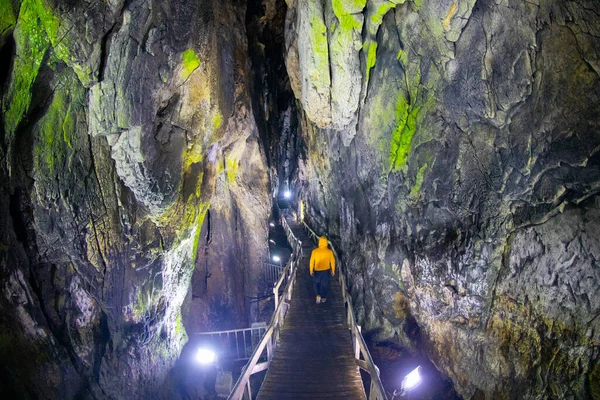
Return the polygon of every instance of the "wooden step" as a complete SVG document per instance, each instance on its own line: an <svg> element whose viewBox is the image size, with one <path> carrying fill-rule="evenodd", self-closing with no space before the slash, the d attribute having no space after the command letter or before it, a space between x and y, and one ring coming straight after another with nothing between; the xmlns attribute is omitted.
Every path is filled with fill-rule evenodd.
<svg viewBox="0 0 600 400"><path fill-rule="evenodd" d="M257 396L258 400L305 399L366 399L360 373L353 356L352 339L346 321L346 312L337 275L330 279L330 292L325 304L316 304L312 278L309 273L310 252L316 247L300 225L288 219L289 226L303 243L304 255L298 270L296 284L285 321L281 331L278 345L262 385Z"/></svg>

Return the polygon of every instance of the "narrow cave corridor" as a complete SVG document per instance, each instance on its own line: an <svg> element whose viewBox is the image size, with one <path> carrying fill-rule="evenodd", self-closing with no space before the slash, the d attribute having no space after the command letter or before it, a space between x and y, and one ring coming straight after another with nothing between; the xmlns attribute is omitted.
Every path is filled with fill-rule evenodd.
<svg viewBox="0 0 600 400"><path fill-rule="evenodd" d="M409 372L420 365L424 383L407 396L416 399L600 399L600 3L586 0L145 0L86 2L59 0L0 0L0 332L0 397L14 399L225 399L233 389L281 309L290 310L289 328L300 319L318 341L320 310L299 296L314 296L307 267L314 244L309 228L326 237L344 275L338 274L328 306L351 314L349 355L356 351L355 323L379 372L385 399L397 398ZM198 350L214 344L217 336L237 352L198 366ZM364 354L351 381L374 391ZM255 398L263 381L274 386L267 368L247 380ZM330 373L325 361L306 372L306 379ZM337 322L321 327L321 337L337 331ZM323 354L338 345L324 340ZM273 361L266 352L255 364ZM297 297L283 301L287 288ZM356 398L342 389L338 398Z"/></svg>

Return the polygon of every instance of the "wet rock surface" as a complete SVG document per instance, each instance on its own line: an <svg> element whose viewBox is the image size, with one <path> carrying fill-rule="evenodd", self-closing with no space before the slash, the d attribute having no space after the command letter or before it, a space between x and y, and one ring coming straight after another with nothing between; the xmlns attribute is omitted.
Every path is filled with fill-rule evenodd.
<svg viewBox="0 0 600 400"><path fill-rule="evenodd" d="M286 65L292 77L303 85L292 85L301 106L301 144L297 148L300 168L294 181L298 202L311 224L338 244L351 277L350 285L360 323L376 340L393 342L404 348L427 355L465 398L599 398L599 323L598 228L600 169L600 122L598 60L600 21L598 4L581 1L411 1L323 2L323 18L328 33L329 71L354 71L339 85L312 78L312 61L306 59L299 41L316 36L301 23L303 11L311 1L288 2ZM342 85L360 91L360 101L351 119L332 114L331 122L312 111L315 104L304 95L305 86L320 93L332 93ZM353 50L360 56L360 71L351 68L350 58L339 57L340 37L346 37L345 52ZM362 47L354 46L355 36L344 31L361 32Z"/></svg>

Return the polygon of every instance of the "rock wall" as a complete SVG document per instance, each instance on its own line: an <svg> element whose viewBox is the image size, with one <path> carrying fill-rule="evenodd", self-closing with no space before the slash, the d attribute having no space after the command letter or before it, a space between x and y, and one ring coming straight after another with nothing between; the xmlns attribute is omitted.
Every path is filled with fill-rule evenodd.
<svg viewBox="0 0 600 400"><path fill-rule="evenodd" d="M165 380L190 333L213 328L203 316L215 314L223 302L231 309L237 323L245 324L252 319L245 297L255 295L251 277L266 252L267 220L270 209L268 172L252 109L250 68L245 27L246 6L241 2L121 0L88 3L51 0L0 0L0 27L2 103L0 162L0 274L2 283L0 301L0 393L7 398L174 398L171 393L162 393ZM203 273L209 264L211 277L203 288L188 291L192 277Z"/></svg>
<svg viewBox="0 0 600 400"><path fill-rule="evenodd" d="M392 341L416 352L423 351L466 398L600 398L600 292L600 196L600 7L597 2L540 0L525 2L506 0L290 0L286 26L286 65L300 110L302 144L296 149L300 167L295 179L296 194L311 224L331 238L342 251L360 324L378 340Z"/></svg>

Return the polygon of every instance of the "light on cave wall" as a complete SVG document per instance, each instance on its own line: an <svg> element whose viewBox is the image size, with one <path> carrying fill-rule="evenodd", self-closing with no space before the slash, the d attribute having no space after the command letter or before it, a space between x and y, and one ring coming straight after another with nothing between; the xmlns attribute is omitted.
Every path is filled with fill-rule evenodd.
<svg viewBox="0 0 600 400"><path fill-rule="evenodd" d="M420 365L418 367L408 374L404 379L402 383L402 389L408 391L414 389L420 385L422 381L421 374L420 375L421 369Z"/></svg>
<svg viewBox="0 0 600 400"><path fill-rule="evenodd" d="M278 256L276 255L275 254L272 258L273 261L277 263L279 263L281 260L282 259Z"/></svg>
<svg viewBox="0 0 600 400"><path fill-rule="evenodd" d="M200 364L204 365L208 365L213 363L215 362L217 357L215 352L209 349L205 348L199 348L196 355L196 361Z"/></svg>
<svg viewBox="0 0 600 400"><path fill-rule="evenodd" d="M284 198L286 199L290 199L291 197L291 192L288 190L284 192Z"/></svg>
<svg viewBox="0 0 600 400"><path fill-rule="evenodd" d="M422 383L421 370L421 365L416 368L403 378L401 385L401 389L400 392L394 391L392 399L398 396L405 396L411 391L415 389Z"/></svg>

